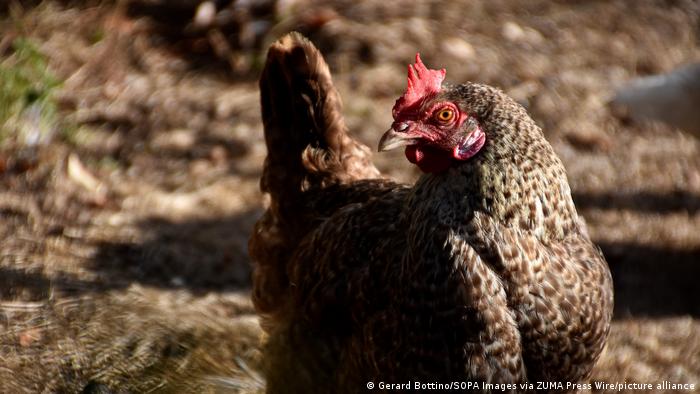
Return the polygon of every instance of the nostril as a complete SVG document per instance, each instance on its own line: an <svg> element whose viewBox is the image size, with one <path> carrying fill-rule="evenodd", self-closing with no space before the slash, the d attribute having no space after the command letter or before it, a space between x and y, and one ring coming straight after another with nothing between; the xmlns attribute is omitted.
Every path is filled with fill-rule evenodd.
<svg viewBox="0 0 700 394"><path fill-rule="evenodd" d="M408 124L404 122L405 123L400 123L396 129L398 131L405 131L409 126Z"/></svg>

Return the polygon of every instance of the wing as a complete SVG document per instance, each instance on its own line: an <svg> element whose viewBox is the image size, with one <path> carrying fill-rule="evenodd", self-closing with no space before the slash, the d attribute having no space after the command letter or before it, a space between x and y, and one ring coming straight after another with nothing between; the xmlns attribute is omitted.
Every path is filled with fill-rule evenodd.
<svg viewBox="0 0 700 394"><path fill-rule="evenodd" d="M256 224L249 243L249 253L257 264L254 276L253 298L258 312L262 314L265 321L274 320L274 316L282 309L287 307L285 302L288 298L291 280L288 274L304 263L303 256L315 253L316 249L322 250L326 247L323 243L331 245L340 241L334 238L335 223L345 216L338 212L349 206L361 206L371 201L383 198L404 187L390 181L376 179L358 181L347 184L335 184L324 187L318 187L307 190L300 197L296 212L298 225L294 232L285 231L274 211L268 210ZM368 213L367 224L377 223ZM310 262L320 262L317 256L312 256ZM310 239L318 240L318 245L311 243ZM317 267L322 271L328 267ZM300 255L292 260L293 255Z"/></svg>
<svg viewBox="0 0 700 394"><path fill-rule="evenodd" d="M486 215L476 214L473 229L480 229L471 233L469 241L488 262L488 268L499 277L507 295L508 307L513 311L522 340L523 354L528 380L533 381L564 380L575 382L587 376L601 351L608 333L613 307L612 279L608 267L600 252L591 242L584 230L573 230L562 239L548 239L537 233L492 222ZM578 229L584 229L585 225L581 223Z"/></svg>
<svg viewBox="0 0 700 394"><path fill-rule="evenodd" d="M395 334L402 355L399 359L401 378L424 377L446 381L457 379L495 383L523 382L525 377L520 334L516 316L510 308L507 287L489 263L473 246L470 239L459 233L455 227L442 225L437 221L413 221L407 230L409 235L408 250L401 263L402 281L397 288L403 290L397 298L397 314L400 328Z"/></svg>
<svg viewBox="0 0 700 394"><path fill-rule="evenodd" d="M337 311L346 310L360 319L366 314L365 303L375 303L377 294L373 291L387 285L383 280L403 249L404 237L400 234L397 219L401 213L408 189L391 183L385 183L393 186L382 189L372 188L373 196L363 201L346 202L340 210L329 209L335 211L303 240L290 260L288 268L290 280L294 285L290 290L290 298L294 300L299 313L310 320L322 324L335 324L341 332L349 329L345 324L351 316L337 316ZM326 207L321 207L318 212L326 211Z"/></svg>

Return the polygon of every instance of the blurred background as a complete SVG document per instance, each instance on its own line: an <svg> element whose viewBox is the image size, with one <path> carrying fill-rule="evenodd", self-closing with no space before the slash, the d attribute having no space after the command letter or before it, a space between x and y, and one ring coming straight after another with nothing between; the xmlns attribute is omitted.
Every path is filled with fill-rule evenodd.
<svg viewBox="0 0 700 394"><path fill-rule="evenodd" d="M699 86L693 77L671 78L678 86L663 94L625 91L637 78L668 72L700 62L700 2L689 0L566 1L466 0L437 1L185 0L11 0L0 3L0 392L260 392L263 386L259 371L260 330L248 298L251 268L246 246L251 227L265 206L257 185L265 156L257 84L267 45L292 29L307 35L325 54L345 104L345 114L353 134L372 147L391 122L391 106L404 89L406 67L418 50L429 68L446 68L448 82L476 81L500 87L527 108L565 163L577 206L614 272L616 309L610 341L591 379L618 382L700 384L700 142L690 126L638 120L646 113L674 113L683 106L700 113ZM419 175L399 153L374 155L382 171L409 182ZM679 104L655 103L654 98L672 97ZM625 105L641 101L643 110Z"/></svg>

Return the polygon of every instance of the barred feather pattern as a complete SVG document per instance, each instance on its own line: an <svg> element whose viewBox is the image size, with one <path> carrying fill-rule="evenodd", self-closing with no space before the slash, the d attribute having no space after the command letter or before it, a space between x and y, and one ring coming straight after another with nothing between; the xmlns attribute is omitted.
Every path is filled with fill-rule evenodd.
<svg viewBox="0 0 700 394"><path fill-rule="evenodd" d="M404 382L408 380L439 381L469 380L492 383L522 383L532 381L580 381L588 376L603 347L609 331L613 303L612 280L605 260L590 239L572 201L564 167L541 132L523 108L497 89L473 83L444 87L432 100L450 100L478 119L488 139L480 154L440 174L426 174L413 185L403 185L379 178L366 149L347 135L328 70L315 47L295 33L273 44L260 82L268 155L261 188L271 195L272 204L251 237L250 252L256 264L254 300L270 338L265 351L268 393L363 392L367 381ZM324 72L307 73L310 68Z"/></svg>

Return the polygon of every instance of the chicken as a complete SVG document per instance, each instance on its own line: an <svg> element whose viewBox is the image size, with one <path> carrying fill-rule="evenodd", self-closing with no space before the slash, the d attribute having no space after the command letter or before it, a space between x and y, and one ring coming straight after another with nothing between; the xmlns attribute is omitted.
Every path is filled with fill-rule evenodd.
<svg viewBox="0 0 700 394"><path fill-rule="evenodd" d="M682 129L700 138L700 89L700 64L691 64L677 69L667 74L656 75L638 79L618 90L611 104L614 114L622 118L628 118L635 121L650 120L661 121L671 126Z"/></svg>
<svg viewBox="0 0 700 394"><path fill-rule="evenodd" d="M613 304L612 280L605 260L590 239L572 201L564 167L527 112L499 90L481 84L444 85L445 70L428 70L416 55L416 64L409 67L408 87L393 109L394 124L380 140L380 151L404 146L406 157L425 173L414 185L402 185L382 178L371 162L369 149L348 136L341 112L340 100L322 56L310 42L293 32L271 45L260 82L262 111L268 153L261 182L262 191L270 194L270 205L251 235L249 250L255 264L253 300L269 338L264 351L268 393L365 392L368 382L400 384L408 382L439 383L470 381L472 391L490 392L484 383L517 385L540 381L574 383L586 378L603 348L609 329ZM526 391L527 386L504 386L511 391Z"/></svg>

